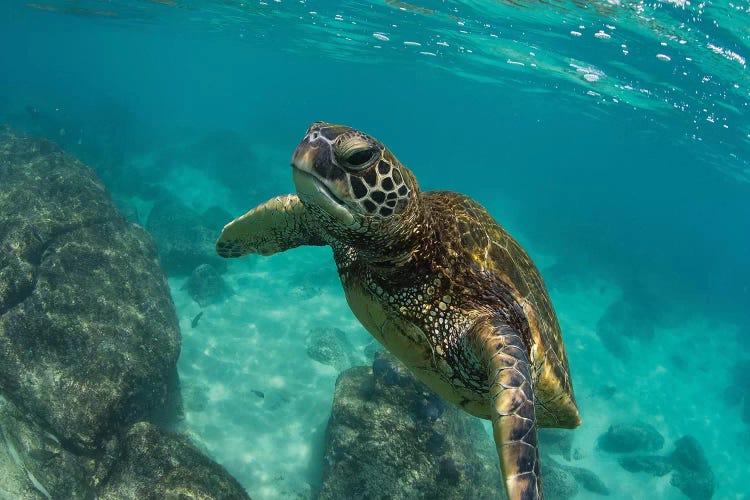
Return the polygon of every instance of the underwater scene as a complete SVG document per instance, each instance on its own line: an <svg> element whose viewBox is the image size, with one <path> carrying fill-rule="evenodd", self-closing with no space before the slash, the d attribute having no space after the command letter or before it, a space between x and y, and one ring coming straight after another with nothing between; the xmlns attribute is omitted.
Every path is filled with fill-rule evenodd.
<svg viewBox="0 0 750 500"><path fill-rule="evenodd" d="M750 72L750 5L749 1L507 0L332 2L310 0L4 0L0 13L0 499L159 499L163 498L344 499L537 499L669 499L750 499Z"/></svg>

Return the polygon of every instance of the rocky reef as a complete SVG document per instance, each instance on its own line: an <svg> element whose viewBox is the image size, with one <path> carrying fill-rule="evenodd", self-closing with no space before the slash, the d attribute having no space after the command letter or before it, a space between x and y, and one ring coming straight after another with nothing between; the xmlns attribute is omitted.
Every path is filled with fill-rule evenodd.
<svg viewBox="0 0 750 500"><path fill-rule="evenodd" d="M600 436L598 443L599 447L609 452L620 453L625 453L639 451L655 451L661 449L664 444L664 439L660 432L649 424L642 422L636 422L632 423L621 423L610 426L607 432Z"/></svg>
<svg viewBox="0 0 750 500"><path fill-rule="evenodd" d="M173 196L164 193L154 204L149 215L146 227L155 240L163 269L170 276L181 276L190 275L199 265L208 264L221 274L227 269L227 261L215 254L214 245L223 225L231 221L233 217L217 208L210 208L201 215Z"/></svg>
<svg viewBox="0 0 750 500"><path fill-rule="evenodd" d="M631 353L633 341L639 341L644 342L653 339L654 333L655 313L648 303L631 296L627 296L610 305L598 322L596 331L603 344L612 354L621 359L627 359Z"/></svg>
<svg viewBox="0 0 750 500"><path fill-rule="evenodd" d="M376 353L372 367L356 367L343 371L337 380L332 412L327 428L322 483L319 499L360 498L392 498L491 499L506 498L493 438L486 433L480 421L440 398L419 381L392 354L382 351ZM545 431L539 436L544 455L542 472L545 491L548 497L562 500L576 495L581 488L606 496L610 490L589 470L563 464L551 458L547 451L570 457L570 431Z"/></svg>
<svg viewBox="0 0 750 500"><path fill-rule="evenodd" d="M191 298L195 301L202 307L219 302L233 294L232 290L226 283L220 274L209 264L201 264L191 274L184 286Z"/></svg>
<svg viewBox="0 0 750 500"><path fill-rule="evenodd" d="M45 140L30 139L0 127L0 385L0 477L9 478L0 485L0 498L168 498L177 491L180 498L246 498L246 493L221 467L202 456L183 439L154 425L173 423L181 411L176 366L180 348L180 334L173 302L151 238L140 226L126 222L93 171Z"/></svg>
<svg viewBox="0 0 750 500"><path fill-rule="evenodd" d="M664 476L671 473L670 484L682 491L690 500L711 499L714 491L714 475L704 451L699 442L692 436L686 435L675 441L673 451L667 455L653 454L664 446L664 437L651 425L641 422L614 424L599 439L599 447L608 452L620 454L619 463L626 470L632 473L644 473L656 476Z"/></svg>
<svg viewBox="0 0 750 500"><path fill-rule="evenodd" d="M445 402L419 382L391 354L380 352L371 367L355 367L342 372L337 380L332 412L327 428L322 487L319 499L358 498L392 498L493 499L505 497L497 456L491 441L478 420L465 414L458 408Z"/></svg>
<svg viewBox="0 0 750 500"><path fill-rule="evenodd" d="M331 327L329 328L317 328L312 330L308 336L306 344L308 357L320 363L332 366L339 372L354 365L357 360L353 353L354 349L345 332L337 328Z"/></svg>

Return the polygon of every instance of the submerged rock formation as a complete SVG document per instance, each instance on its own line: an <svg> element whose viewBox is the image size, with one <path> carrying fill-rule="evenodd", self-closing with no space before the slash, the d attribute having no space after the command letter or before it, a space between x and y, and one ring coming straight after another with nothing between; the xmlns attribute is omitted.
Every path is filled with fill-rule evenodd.
<svg viewBox="0 0 750 500"><path fill-rule="evenodd" d="M620 466L632 473L644 473L659 477L671 473L670 484L679 489L691 500L704 500L712 498L714 490L714 475L704 451L699 442L690 435L683 436L675 442L675 449L669 455L645 454L641 452L652 452L662 448L664 439L658 431L648 424L636 423L611 426L608 432L599 437L599 445L603 450L615 453L625 453L619 459ZM593 492L597 489L586 488Z"/></svg>
<svg viewBox="0 0 750 500"><path fill-rule="evenodd" d="M699 442L693 437L688 434L675 441L675 449L670 456L674 469L670 483L679 489L691 500L700 500L709 499L713 496L714 488L714 478L713 473L704 451Z"/></svg>
<svg viewBox="0 0 750 500"><path fill-rule="evenodd" d="M0 498L6 499L71 498L89 498L93 495L92 472L86 462L66 448L55 435L31 419L14 404L0 395Z"/></svg>
<svg viewBox="0 0 750 500"><path fill-rule="evenodd" d="M659 431L649 424L642 422L637 422L629 424L618 424L610 426L607 432L600 436L598 442L599 447L606 451L616 453L626 453L640 451L653 451L661 449L664 444L664 438Z"/></svg>
<svg viewBox="0 0 750 500"><path fill-rule="evenodd" d="M352 366L355 362L354 349L345 332L333 327L328 328L316 328L312 330L308 336L306 345L308 356L314 360L327 365L334 367L337 371L341 371Z"/></svg>
<svg viewBox="0 0 750 500"><path fill-rule="evenodd" d="M21 407L46 422L59 437L82 451L90 450L107 434L124 424L147 417L153 409L165 405L179 352L180 338L174 307L150 237L143 229L125 221L92 171L48 142L16 137L6 130L0 136L0 184L4 189L0 202L0 383L3 393Z"/></svg>
<svg viewBox="0 0 750 500"><path fill-rule="evenodd" d="M149 215L146 227L155 240L164 271L171 276L179 276L190 275L194 269L203 264L208 264L221 273L226 270L227 262L216 254L214 248L215 242L224 224L230 222L231 218L224 221L221 226L212 227L208 224L215 224L214 220L218 218L215 209L210 209L203 216L188 207L175 197L166 195L156 201Z"/></svg>
<svg viewBox="0 0 750 500"><path fill-rule="evenodd" d="M318 499L375 498L501 499L506 497L498 460L492 437L486 433L479 420L443 400L419 381L390 352L376 352L372 367L355 367L342 372L337 380L332 411L327 428L323 469L323 482ZM600 495L609 495L609 490L593 472L561 463L548 456L550 452L570 457L571 431L545 429L539 436L544 455L542 471L544 487L547 497L562 500L575 497L582 488Z"/></svg>
<svg viewBox="0 0 750 500"><path fill-rule="evenodd" d="M652 339L655 333L654 328L656 321L656 314L646 301L639 300L633 296L624 297L610 305L598 322L596 331L603 344L612 354L621 359L627 359L631 353L632 341L648 341Z"/></svg>
<svg viewBox="0 0 750 500"><path fill-rule="evenodd" d="M202 264L193 271L184 286L191 298L202 307L207 306L211 304L220 302L234 293L226 283L219 273L209 264Z"/></svg>
<svg viewBox="0 0 750 500"><path fill-rule="evenodd" d="M141 422L130 427L125 434L122 445L122 456L113 466L105 485L99 489L99 497L103 500L138 500L146 498L168 499L189 498L203 499L208 498L227 499L246 498L241 486L223 468L206 457L184 436L163 431L149 423Z"/></svg>
<svg viewBox="0 0 750 500"><path fill-rule="evenodd" d="M441 399L419 382L390 354L383 352L377 355L372 367L355 367L342 372L337 381L332 411L326 434L323 483L319 499L358 498L393 498L490 499L505 498L497 457L490 437L486 434L479 421Z"/></svg>
<svg viewBox="0 0 750 500"><path fill-rule="evenodd" d="M180 335L175 310L150 236L141 227L127 222L114 206L103 185L91 170L46 140L33 140L0 128L0 350L0 477L11 478L0 487L0 493L15 498L84 498L111 488L112 473L131 452L129 440L137 421L173 421L179 412L176 362L180 348ZM178 459L157 451L165 446L156 442L149 454L166 464ZM186 496L201 496L203 490L183 481ZM199 478L209 461L188 461L195 464L194 478ZM174 442L175 450L185 447L171 434L163 434L163 442ZM211 463L211 474L227 475L219 466ZM235 491L240 499L244 493L240 488ZM163 433L153 428L150 435Z"/></svg>

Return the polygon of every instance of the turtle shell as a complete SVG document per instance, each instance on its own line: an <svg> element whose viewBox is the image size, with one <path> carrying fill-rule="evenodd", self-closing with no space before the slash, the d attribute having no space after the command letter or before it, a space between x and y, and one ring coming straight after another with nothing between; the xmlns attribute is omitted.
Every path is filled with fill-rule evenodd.
<svg viewBox="0 0 750 500"><path fill-rule="evenodd" d="M477 202L461 194L444 191L422 192L422 205L426 212L441 216L432 218L443 243L448 244L456 255L461 255L473 264L469 273L463 277L469 287L472 279L471 273L491 274L504 285L502 289L512 294L512 302L521 309L519 316L525 317L525 324L519 327L533 367L532 377L536 402L537 424L542 427L558 427L573 428L581 423L573 392L567 356L559 323L541 274L527 253L513 237Z"/></svg>

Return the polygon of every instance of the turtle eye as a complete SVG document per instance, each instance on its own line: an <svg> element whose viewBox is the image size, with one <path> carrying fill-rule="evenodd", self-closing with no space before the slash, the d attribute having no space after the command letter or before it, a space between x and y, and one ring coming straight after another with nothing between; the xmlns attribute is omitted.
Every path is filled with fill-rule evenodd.
<svg viewBox="0 0 750 500"><path fill-rule="evenodd" d="M356 150L346 156L343 159L347 166L348 166L355 170L360 170L365 168L371 164L378 151L372 148L362 150Z"/></svg>

